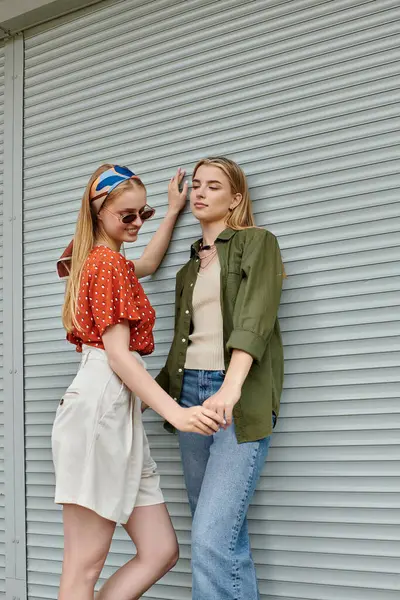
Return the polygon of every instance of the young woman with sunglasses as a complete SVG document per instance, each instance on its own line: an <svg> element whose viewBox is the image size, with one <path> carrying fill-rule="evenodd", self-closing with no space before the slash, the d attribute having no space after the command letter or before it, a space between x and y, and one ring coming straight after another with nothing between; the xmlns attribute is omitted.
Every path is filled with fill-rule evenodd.
<svg viewBox="0 0 400 600"><path fill-rule="evenodd" d="M282 343L277 315L282 287L283 269L278 242L272 233L255 225L246 177L239 166L225 157L202 159L195 167L190 201L192 212L201 224L202 239L193 244L190 259L176 276L176 312L175 335L166 365L155 380L184 407L206 406L215 410L226 424L210 437L204 438L192 432L178 432L186 486L193 518L192 531L192 550L193 600L257 600L259 595L255 570L251 554L247 521L247 511L268 452L270 438L278 413L283 380L283 360Z"/></svg>
<svg viewBox="0 0 400 600"><path fill-rule="evenodd" d="M136 546L137 554L108 580L96 597L100 600L133 600L138 598L175 564L178 554L177 542L164 501L155 464L151 457L141 418L141 399L180 430L205 435L214 434L222 420L215 411L202 407L182 408L147 374L142 357L155 349L152 332L155 314L137 278L154 273L165 254L177 216L185 204L187 184L179 191L184 172L179 170L169 184L169 207L165 218L141 257L132 263L120 253L123 242L136 242L141 225L155 213L147 204L145 187L140 179L126 167L107 164L98 168L88 182L77 221L75 237L58 262L58 275L68 277L62 317L68 339L82 355L78 373L60 401L52 430L52 446L56 477L55 502L63 505L64 555L59 600L93 600L94 588L106 559L116 523L121 523Z"/></svg>

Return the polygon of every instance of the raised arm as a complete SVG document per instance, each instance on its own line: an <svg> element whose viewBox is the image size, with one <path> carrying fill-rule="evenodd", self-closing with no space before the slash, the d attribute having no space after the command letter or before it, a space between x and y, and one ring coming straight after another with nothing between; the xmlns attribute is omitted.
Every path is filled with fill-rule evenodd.
<svg viewBox="0 0 400 600"><path fill-rule="evenodd" d="M182 211L186 203L188 187L187 181L180 192L179 187L185 175L185 171L179 168L175 176L171 178L168 188L168 209L165 217L161 223L158 229L146 247L141 257L134 261L136 276L140 278L153 274L158 268L168 248L171 238L173 230L180 212Z"/></svg>

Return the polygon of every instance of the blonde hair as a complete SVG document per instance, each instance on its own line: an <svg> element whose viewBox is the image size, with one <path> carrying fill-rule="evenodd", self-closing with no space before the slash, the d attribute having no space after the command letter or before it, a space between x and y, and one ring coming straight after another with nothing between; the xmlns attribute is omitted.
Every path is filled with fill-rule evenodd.
<svg viewBox="0 0 400 600"><path fill-rule="evenodd" d="M243 171L237 163L225 157L212 157L201 159L194 168L193 178L198 170L202 165L217 167L223 171L227 177L233 194L241 194L242 198L241 202L230 212L226 220L226 226L234 230L240 230L256 226L253 214L249 190L246 177Z"/></svg>
<svg viewBox="0 0 400 600"><path fill-rule="evenodd" d="M75 328L79 330L81 329L76 317L79 292L82 270L86 260L94 246L99 229L97 215L99 211L96 211L91 202L90 195L92 186L97 177L105 171L115 166L111 164L103 164L96 170L90 178L84 192L80 210L78 215L73 243L73 247L71 265L67 281L64 301L62 313L62 320L64 328L69 332ZM139 179L130 179L119 184L118 187L111 191L106 199L104 204L109 204L119 196L124 191L135 185L145 186Z"/></svg>

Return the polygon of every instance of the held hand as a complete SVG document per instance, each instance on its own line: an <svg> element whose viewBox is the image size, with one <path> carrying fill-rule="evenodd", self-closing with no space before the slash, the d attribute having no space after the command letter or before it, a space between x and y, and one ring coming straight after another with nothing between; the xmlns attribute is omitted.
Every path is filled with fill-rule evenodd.
<svg viewBox="0 0 400 600"><path fill-rule="evenodd" d="M203 435L211 435L218 431L222 423L222 419L214 411L204 407L205 406L194 406L196 407L185 408L181 408L178 417L174 419L173 425L179 430L183 432L188 432L197 433Z"/></svg>
<svg viewBox="0 0 400 600"><path fill-rule="evenodd" d="M210 397L203 403L203 407L213 410L218 414L218 416L224 420L223 428L225 429L232 424L232 413L234 407L239 400L241 395L241 386L224 384L217 393Z"/></svg>
<svg viewBox="0 0 400 600"><path fill-rule="evenodd" d="M183 186L182 191L179 190L179 186L181 183L186 173L187 172L178 167L177 173L171 178L168 187L168 196L169 210L178 213L183 210L185 206L187 198L188 188L188 184L186 180Z"/></svg>

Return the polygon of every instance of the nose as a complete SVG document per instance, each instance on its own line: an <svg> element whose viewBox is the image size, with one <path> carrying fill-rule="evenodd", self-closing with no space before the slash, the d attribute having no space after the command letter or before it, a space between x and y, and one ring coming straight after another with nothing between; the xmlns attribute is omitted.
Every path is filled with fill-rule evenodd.
<svg viewBox="0 0 400 600"><path fill-rule="evenodd" d="M137 213L136 217L132 223L133 223L139 227L141 227L143 223L143 221L139 213L138 215Z"/></svg>
<svg viewBox="0 0 400 600"><path fill-rule="evenodd" d="M204 194L204 188L202 187L200 187L196 189L196 199L204 199L205 195Z"/></svg>

